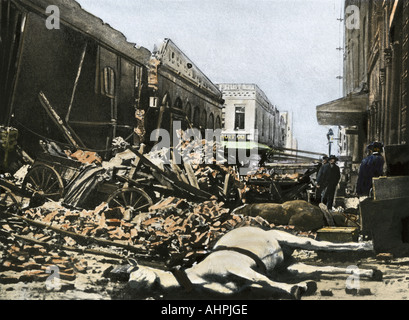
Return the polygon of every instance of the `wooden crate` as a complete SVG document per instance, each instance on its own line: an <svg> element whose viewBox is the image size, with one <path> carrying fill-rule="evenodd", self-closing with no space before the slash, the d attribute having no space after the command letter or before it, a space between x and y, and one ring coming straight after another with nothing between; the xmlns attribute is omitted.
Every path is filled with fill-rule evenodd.
<svg viewBox="0 0 409 320"><path fill-rule="evenodd" d="M336 243L340 243L357 242L359 238L359 233L358 228L344 227L327 227L317 231L317 240L322 241L326 241Z"/></svg>

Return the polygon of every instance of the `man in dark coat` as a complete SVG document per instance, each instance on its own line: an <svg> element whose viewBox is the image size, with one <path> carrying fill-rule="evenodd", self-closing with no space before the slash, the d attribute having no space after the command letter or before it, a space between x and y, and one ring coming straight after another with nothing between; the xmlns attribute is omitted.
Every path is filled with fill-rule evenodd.
<svg viewBox="0 0 409 320"><path fill-rule="evenodd" d="M326 205L329 210L332 210L334 202L336 190L338 185L341 178L340 168L338 167L336 163L339 159L335 156L329 156L329 163L324 167L321 180L320 178L321 184L318 186L325 186L325 189L323 197L324 204Z"/></svg>
<svg viewBox="0 0 409 320"><path fill-rule="evenodd" d="M329 158L328 156L324 156L322 160L322 164L318 172L316 180L317 184L316 193L316 199L322 203L326 202L325 201L323 198L323 195L326 187L323 183L323 174L325 170L325 166L328 164Z"/></svg>
<svg viewBox="0 0 409 320"><path fill-rule="evenodd" d="M368 148L368 156L362 162L360 167L358 180L357 185L357 194L360 196L364 196L369 197L370 193L373 186L373 179L384 175L384 167L385 161L382 155L383 149L383 144L378 142L373 142Z"/></svg>

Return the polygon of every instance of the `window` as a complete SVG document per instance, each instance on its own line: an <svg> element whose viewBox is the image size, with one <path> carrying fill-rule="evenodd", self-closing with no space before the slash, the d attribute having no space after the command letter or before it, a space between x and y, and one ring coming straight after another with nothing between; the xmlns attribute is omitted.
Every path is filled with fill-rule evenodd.
<svg viewBox="0 0 409 320"><path fill-rule="evenodd" d="M215 126L216 129L222 129L222 122L220 116L217 116Z"/></svg>
<svg viewBox="0 0 409 320"><path fill-rule="evenodd" d="M189 120L191 121L192 113L192 108L189 102L186 106L186 114Z"/></svg>
<svg viewBox="0 0 409 320"><path fill-rule="evenodd" d="M207 128L209 129L213 129L215 128L214 117L213 113L211 113L209 117L208 124Z"/></svg>
<svg viewBox="0 0 409 320"><path fill-rule="evenodd" d="M103 69L102 74L103 72L102 81L103 81L102 86L102 94L108 97L113 98L115 97L115 72L112 68L108 67L107 67Z"/></svg>
<svg viewBox="0 0 409 320"><path fill-rule="evenodd" d="M181 110L183 109L183 105L181 100L182 99L178 98L177 99L174 106L176 109L181 109Z"/></svg>
<svg viewBox="0 0 409 320"><path fill-rule="evenodd" d="M244 130L245 128L245 107L243 106L236 106L235 113L235 129L238 130Z"/></svg>
<svg viewBox="0 0 409 320"><path fill-rule="evenodd" d="M200 120L201 118L200 123L200 125L202 129L206 129L207 127L208 120L207 118L207 114L206 110L203 110L201 113Z"/></svg>
<svg viewBox="0 0 409 320"><path fill-rule="evenodd" d="M195 107L194 111L193 120L193 124L196 129L199 128L200 124L200 111L199 107Z"/></svg>

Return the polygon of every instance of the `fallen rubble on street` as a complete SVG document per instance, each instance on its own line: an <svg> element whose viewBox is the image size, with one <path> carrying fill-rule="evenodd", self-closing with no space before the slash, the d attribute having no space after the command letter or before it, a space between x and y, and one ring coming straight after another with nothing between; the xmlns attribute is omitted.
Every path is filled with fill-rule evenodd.
<svg viewBox="0 0 409 320"><path fill-rule="evenodd" d="M110 161L105 161L94 152L61 150L56 144L42 142L44 156L35 161L22 161L20 169L1 177L0 194L0 299L124 299L135 297L126 289L130 274L115 271L121 266L126 269L131 259L139 264L173 272L190 268L204 259L211 253L216 242L232 230L250 226L270 230L283 230L294 235L318 240L321 229L329 226L346 227L357 227L356 211L349 214L342 208L337 212L329 213L318 206L308 202L307 193L311 187L316 169L315 165L305 173L279 174L261 168L248 176L240 177L238 167L214 160L205 165L187 162L178 165L174 153L183 154L183 148L145 153L143 145L139 149L131 148L121 140L117 140L119 148ZM327 257L300 250L296 257L302 261L320 262L325 265ZM326 287L317 294L319 298L331 296ZM195 149L188 157L199 160L202 154ZM357 292L356 296L367 296L371 290ZM200 141L199 148L208 148L206 141ZM139 291L137 299L150 298ZM374 257L359 257L357 261L363 261Z"/></svg>
<svg viewBox="0 0 409 320"><path fill-rule="evenodd" d="M77 247L76 251L93 252L91 248L96 247L112 250L111 254L102 250L98 253L102 255L112 256L112 252L121 252L123 258L136 257L143 261L155 261L159 264L166 262L166 266L191 266L198 258L207 254L218 239L229 231L242 226L258 226L264 228L275 227L260 217L252 217L231 213L229 209L223 208L223 203L211 201L200 204L189 203L182 199L172 198L167 198L150 208L149 212L140 215L130 222L123 221L123 208L109 209L105 203L91 211L84 210L80 211L69 210L54 202L49 202L40 207L23 212L20 216L3 214L0 223L3 240L16 236L21 241L31 242L34 247L28 251L14 246L8 249L7 254L2 257L2 270L28 270L25 268L39 270L32 274L34 280L47 278L42 262L46 262L47 258L42 256L38 249L42 246L70 251ZM281 227L290 230L292 227ZM51 263L56 261L47 259ZM45 249L41 250L46 253Z"/></svg>
<svg viewBox="0 0 409 320"><path fill-rule="evenodd" d="M0 217L0 267L1 299L115 299L132 298L125 289L127 278L120 274L116 275L111 273L114 267L128 264L128 259L136 259L140 264L170 270L175 267L186 268L201 260L211 249L213 242L229 231L244 226L257 226L267 230L276 228L313 239L317 233L296 231L293 226L277 226L260 217L249 217L222 207L223 203L213 201L197 204L174 198L167 198L151 207L149 211L128 222L122 219L123 209L109 209L106 204L102 204L94 210L75 210L67 209L57 202L47 202L43 206L26 210L19 215L4 212ZM305 299L371 299L397 297L405 300L409 279L405 274L408 264L406 259L395 259L391 256L359 257L360 267L375 266L386 273L383 283L374 283L361 281L363 291L345 291L345 279L328 277L319 282L319 289L316 295ZM309 263L324 265L334 261L346 267L357 262L350 259L331 257L322 257L307 251L298 251L295 256L297 260ZM53 287L50 278L58 270L59 281L57 287Z"/></svg>

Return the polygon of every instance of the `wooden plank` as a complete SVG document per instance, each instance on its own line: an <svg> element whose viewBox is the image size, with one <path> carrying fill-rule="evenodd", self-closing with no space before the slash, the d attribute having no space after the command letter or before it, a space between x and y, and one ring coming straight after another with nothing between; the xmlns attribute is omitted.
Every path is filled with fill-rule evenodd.
<svg viewBox="0 0 409 320"><path fill-rule="evenodd" d="M213 195L201 190L197 188L195 188L188 184L179 181L174 173L165 172L141 154L136 150L136 149L132 148L131 149L135 154L136 155L141 158L142 163L143 163L163 176L169 182L180 189L202 199L210 199Z"/></svg>
<svg viewBox="0 0 409 320"><path fill-rule="evenodd" d="M133 180L137 171L138 170L141 163L140 159L141 158L137 157L130 170L128 175L127 180L123 186L124 190L125 189L129 188L130 182L128 181L133 181L133 183L134 185L138 183L134 180ZM139 150L140 153L143 154L145 149L145 145L142 145ZM143 180L145 180L144 178Z"/></svg>
<svg viewBox="0 0 409 320"><path fill-rule="evenodd" d="M184 183L189 184L189 182L187 178L183 172L177 164L176 165L174 152L172 149L171 153L172 157L172 162L171 167L172 169L176 174L179 180L180 181Z"/></svg>
<svg viewBox="0 0 409 320"><path fill-rule="evenodd" d="M228 193L230 189L231 174L227 174L225 178L224 184L223 193L227 198L228 194Z"/></svg>
<svg viewBox="0 0 409 320"><path fill-rule="evenodd" d="M270 191L279 202L283 202L283 197L282 195L280 186L274 182L271 182Z"/></svg>
<svg viewBox="0 0 409 320"><path fill-rule="evenodd" d="M133 165L133 166L135 170L130 176L131 179L133 179L136 172L140 167L141 163L141 161L140 157L137 157L134 162ZM142 144L140 147L139 152L140 154L144 154L145 153L145 149L146 145Z"/></svg>
<svg viewBox="0 0 409 320"><path fill-rule="evenodd" d="M191 164L187 163L184 164L184 165L186 172L188 176L189 181L192 186L198 189L200 189L199 185L193 170Z"/></svg>
<svg viewBox="0 0 409 320"><path fill-rule="evenodd" d="M50 103L46 97L43 92L40 92L39 96L38 96L42 106L43 106L47 113L60 130L63 134L68 142L74 147L78 149L80 149L80 148L78 144L73 137L72 134L64 124L62 120L52 107Z"/></svg>
<svg viewBox="0 0 409 320"><path fill-rule="evenodd" d="M50 224L32 220L25 217L19 216L12 214L4 213L16 219L22 220L26 222L31 225L44 229L48 229L61 234L69 236L74 239L80 241L88 243L95 243L102 246L115 247L123 248L136 253L141 252L145 252L144 248L112 241L100 238L91 237L75 233L70 231L64 230Z"/></svg>

